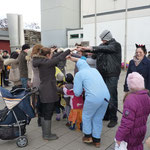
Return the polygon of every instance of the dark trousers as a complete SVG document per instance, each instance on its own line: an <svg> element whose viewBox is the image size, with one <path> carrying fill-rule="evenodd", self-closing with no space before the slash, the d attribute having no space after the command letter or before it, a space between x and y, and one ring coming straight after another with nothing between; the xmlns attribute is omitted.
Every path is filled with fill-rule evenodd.
<svg viewBox="0 0 150 150"><path fill-rule="evenodd" d="M2 71L2 76L4 85L7 86L8 86L9 82L8 80L9 72L7 71L7 67L5 65L5 70Z"/></svg>
<svg viewBox="0 0 150 150"><path fill-rule="evenodd" d="M109 90L110 94L110 103L105 114L105 117L103 118L109 118L111 122L112 121L116 121L118 120L117 113L117 109L115 108L118 108L118 95L117 88L119 77L106 77L108 78L103 78Z"/></svg>
<svg viewBox="0 0 150 150"><path fill-rule="evenodd" d="M55 107L55 102L51 103L43 103L39 104L41 105L41 117L44 117L44 120L51 120L52 118Z"/></svg>

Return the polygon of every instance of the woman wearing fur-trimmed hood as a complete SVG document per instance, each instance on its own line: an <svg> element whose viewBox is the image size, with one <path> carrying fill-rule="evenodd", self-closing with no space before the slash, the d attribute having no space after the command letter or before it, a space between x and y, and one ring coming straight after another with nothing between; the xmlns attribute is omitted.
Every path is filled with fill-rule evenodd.
<svg viewBox="0 0 150 150"><path fill-rule="evenodd" d="M42 120L42 125L43 139L50 140L54 140L58 138L55 134L51 134L51 121L55 104L58 100L57 89L56 85L55 72L55 67L59 61L64 60L66 56L70 54L70 50L68 50L62 53L59 53L59 55L51 57L52 56L52 52L51 49L44 47L40 49L39 54L38 56L34 57L33 58L33 65L34 67L38 67L39 71L40 82L39 91L41 103L42 113L41 122Z"/></svg>

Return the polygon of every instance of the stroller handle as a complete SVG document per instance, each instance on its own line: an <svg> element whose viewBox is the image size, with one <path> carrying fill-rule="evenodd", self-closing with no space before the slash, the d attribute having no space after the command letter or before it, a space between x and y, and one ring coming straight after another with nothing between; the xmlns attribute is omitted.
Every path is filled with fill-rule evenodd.
<svg viewBox="0 0 150 150"><path fill-rule="evenodd" d="M34 89L29 88L28 90L31 90L29 91L28 92L22 99L24 99L28 96L30 96L35 93L38 93L38 88L32 88Z"/></svg>
<svg viewBox="0 0 150 150"><path fill-rule="evenodd" d="M26 90L26 88L17 88L14 90L9 91L12 93L10 94L12 94L20 90Z"/></svg>
<svg viewBox="0 0 150 150"><path fill-rule="evenodd" d="M11 91L11 95L12 94L16 92L21 90L27 92L29 92L28 95L38 92L38 88L34 87L35 88L16 88L15 90Z"/></svg>

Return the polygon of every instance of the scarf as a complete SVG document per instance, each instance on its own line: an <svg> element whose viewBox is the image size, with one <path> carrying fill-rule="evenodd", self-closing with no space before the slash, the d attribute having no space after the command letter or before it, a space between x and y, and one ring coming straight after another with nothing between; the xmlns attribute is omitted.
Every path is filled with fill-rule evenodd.
<svg viewBox="0 0 150 150"><path fill-rule="evenodd" d="M138 66L142 60L137 59L135 55L133 58L133 60L136 66Z"/></svg>

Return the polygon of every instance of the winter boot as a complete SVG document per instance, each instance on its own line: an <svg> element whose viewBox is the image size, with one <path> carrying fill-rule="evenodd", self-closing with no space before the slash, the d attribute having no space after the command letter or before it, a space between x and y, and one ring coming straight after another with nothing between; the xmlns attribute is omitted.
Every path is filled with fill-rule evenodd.
<svg viewBox="0 0 150 150"><path fill-rule="evenodd" d="M117 121L111 120L110 121L107 126L108 128L112 128L116 126L117 125Z"/></svg>
<svg viewBox="0 0 150 150"><path fill-rule="evenodd" d="M54 140L58 139L58 136L56 134L52 134L51 131L51 120L44 120L43 116L42 118L41 116L42 129L43 139L46 140Z"/></svg>

